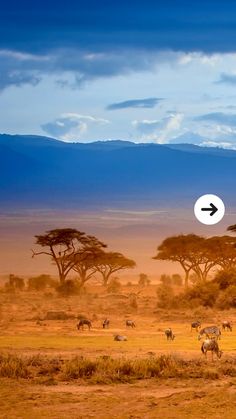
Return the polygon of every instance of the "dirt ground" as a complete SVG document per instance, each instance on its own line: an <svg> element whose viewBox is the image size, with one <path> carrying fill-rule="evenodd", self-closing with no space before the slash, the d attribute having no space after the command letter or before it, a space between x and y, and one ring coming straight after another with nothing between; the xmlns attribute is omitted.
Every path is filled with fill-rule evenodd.
<svg viewBox="0 0 236 419"><path fill-rule="evenodd" d="M191 380L181 381L171 380L159 382L154 380L141 381L134 384L94 385L80 386L73 384L62 384L54 386L34 385L19 381L3 379L0 382L0 417L4 419L13 418L31 419L50 418L70 418L75 419L96 418L100 419L115 418L120 419L157 418L162 416L167 419L180 419L197 418L201 419L209 417L231 419L236 418L236 380L231 380L220 382L195 381Z"/></svg>
<svg viewBox="0 0 236 419"><path fill-rule="evenodd" d="M114 357L134 358L145 357L149 354L168 354L188 360L203 358L196 332L190 330L191 320L200 319L203 325L220 324L222 320L229 319L235 324L236 314L233 310L229 312L216 312L212 310L197 310L190 312L168 312L156 309L156 299L151 292L139 298L137 308L131 307L129 298L104 296L96 287L85 297L58 298L50 293L31 293L23 292L17 295L0 294L1 313L0 322L0 353L15 353L19 355L27 355L38 354L50 356L60 356L66 359L76 355L82 355L92 359L105 354ZM5 419L14 418L102 418L156 418L162 415L166 418L204 418L213 417L236 418L236 380L233 376L214 380L192 379L157 379L141 380L128 384L89 384L73 381L51 385L37 384L29 380L4 378L0 378L0 417ZM222 359L234 359L236 354L236 328L231 332L223 332L219 344L224 353ZM79 332L76 327L78 315L91 318L93 326L91 331L84 330ZM71 318L67 320L47 320L47 311L65 311ZM176 336L175 341L167 342L163 331L171 326ZM136 329L127 329L124 322L128 317L136 322ZM115 333L127 335L127 342L114 342ZM109 317L111 324L109 329L103 330L101 324L104 317ZM206 369L213 363L210 358L206 362ZM215 359L214 365L221 362Z"/></svg>

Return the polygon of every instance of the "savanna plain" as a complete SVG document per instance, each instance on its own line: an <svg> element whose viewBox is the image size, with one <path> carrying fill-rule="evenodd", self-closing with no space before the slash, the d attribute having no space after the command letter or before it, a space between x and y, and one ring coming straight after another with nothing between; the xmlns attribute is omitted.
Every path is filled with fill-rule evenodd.
<svg viewBox="0 0 236 419"><path fill-rule="evenodd" d="M20 291L13 293L1 292L0 349L0 418L156 418L162 415L166 418L200 418L215 417L234 418L236 414L236 329L229 331L223 331L219 344L223 354L221 359L216 358L212 361L210 354L206 358L201 352L201 343L195 330L191 330L191 322L200 319L203 325L215 324L221 326L222 321L228 319L235 325L236 316L233 309L223 311L202 307L191 310L162 309L157 307L156 285L152 284L142 288L141 293L139 285L123 284L118 293L108 293L104 286L90 284L82 295L65 297L59 296L50 289L38 292ZM89 318L92 323L91 329L77 329L78 321L83 318ZM176 339L167 341L164 331L171 326ZM113 337L117 334L127 336L127 341L115 341ZM135 322L136 327L127 329L126 322L129 318ZM108 328L103 329L102 324L105 318L109 318L110 324Z"/></svg>

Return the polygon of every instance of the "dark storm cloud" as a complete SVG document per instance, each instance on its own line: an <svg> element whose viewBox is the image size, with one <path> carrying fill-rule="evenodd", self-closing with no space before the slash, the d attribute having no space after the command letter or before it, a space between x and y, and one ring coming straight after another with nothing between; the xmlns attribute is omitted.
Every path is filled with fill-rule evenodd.
<svg viewBox="0 0 236 419"><path fill-rule="evenodd" d="M164 60L170 63L182 52L198 51L202 53L236 51L236 3L232 0L225 2L215 0L192 2L184 0L127 1L93 0L88 1L76 0L34 0L9 0L1 3L0 24L0 90L12 85L19 86L26 84L36 85L45 74L56 75L59 87L78 88L84 82L98 78L115 76L140 71L150 71ZM222 75L222 82L233 82L233 76ZM66 71L72 76L69 80L65 77Z"/></svg>
<svg viewBox="0 0 236 419"><path fill-rule="evenodd" d="M111 104L106 107L107 110L117 110L129 108L154 108L159 102L163 100L162 98L146 98L144 99L138 99L128 100L121 102Z"/></svg>
<svg viewBox="0 0 236 419"><path fill-rule="evenodd" d="M92 80L96 78L110 77L122 74L127 74L136 71L148 71L154 67L156 63L165 60L171 61L175 60L174 54L169 53L167 57L161 55L158 57L154 54L148 54L148 57L144 51L138 54L133 51L122 51L118 54L111 53L107 52L102 54L98 53L86 53L78 49L62 49L52 51L46 55L11 51L7 50L0 50L0 91L12 85L19 86L26 84L37 84L45 74L52 74L58 77L57 82L60 87L69 87L73 89L80 87L86 81ZM73 80L68 81L65 77L65 73L70 73Z"/></svg>
<svg viewBox="0 0 236 419"><path fill-rule="evenodd" d="M34 52L45 51L58 48L79 48L98 52L118 50L122 48L128 49L132 48L153 50L166 49L189 51L217 52L236 51L236 4L234 0L228 0L224 2L220 0L200 0L196 2L184 0L155 0L137 1L121 0L117 2L106 0L92 0L88 1L76 0L43 0L39 1L25 0L10 0L1 5L0 32L0 48Z"/></svg>

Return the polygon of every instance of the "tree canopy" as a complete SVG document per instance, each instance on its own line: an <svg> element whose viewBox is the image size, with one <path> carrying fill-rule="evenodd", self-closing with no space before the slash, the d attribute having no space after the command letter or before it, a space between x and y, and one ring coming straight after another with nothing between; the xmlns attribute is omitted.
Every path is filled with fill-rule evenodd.
<svg viewBox="0 0 236 419"><path fill-rule="evenodd" d="M193 234L173 236L164 240L157 250L157 254L153 259L160 260L169 260L173 262L179 262L185 273L185 286L188 287L189 275L191 271L195 273L199 280L206 281L209 274L212 269L217 267L221 267L224 269L231 269L236 266L236 250L235 245L236 241L235 238L228 236L216 236L207 238Z"/></svg>
<svg viewBox="0 0 236 419"><path fill-rule="evenodd" d="M48 249L38 252L33 251L33 257L39 255L48 255L56 266L57 266L59 277L61 284L65 283L66 278L77 262L78 258L86 258L89 252L95 251L95 249L102 249L106 247L106 245L93 236L87 235L83 232L70 228L65 228L61 229L55 229L48 231L42 235L36 235L36 244Z"/></svg>

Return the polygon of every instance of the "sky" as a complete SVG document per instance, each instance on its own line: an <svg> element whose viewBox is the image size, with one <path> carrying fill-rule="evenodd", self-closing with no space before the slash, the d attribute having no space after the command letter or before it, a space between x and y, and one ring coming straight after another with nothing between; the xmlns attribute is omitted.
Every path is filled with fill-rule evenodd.
<svg viewBox="0 0 236 419"><path fill-rule="evenodd" d="M0 6L0 132L14 134L36 134L57 138L68 142L118 139L149 143L191 143L201 145L236 148L236 4L234 0L189 2L183 0L149 1L79 1L15 1L9 0Z"/></svg>

